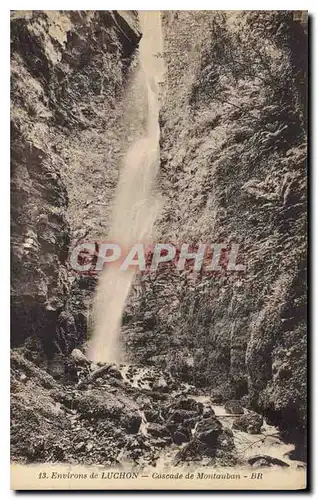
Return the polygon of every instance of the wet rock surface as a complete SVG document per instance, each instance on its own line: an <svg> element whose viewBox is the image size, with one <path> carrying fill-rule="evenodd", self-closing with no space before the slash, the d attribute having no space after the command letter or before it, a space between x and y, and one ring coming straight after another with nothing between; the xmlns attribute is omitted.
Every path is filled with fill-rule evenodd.
<svg viewBox="0 0 318 500"><path fill-rule="evenodd" d="M210 448L216 447L217 442L218 438L222 431L222 424L214 417L204 419L204 420L198 424L197 429L197 436L200 441L204 443Z"/></svg>
<svg viewBox="0 0 318 500"><path fill-rule="evenodd" d="M229 401L224 404L225 411L226 410L228 413L233 414L243 414L244 412L243 408L239 401Z"/></svg>
<svg viewBox="0 0 318 500"><path fill-rule="evenodd" d="M266 455L262 456L263 455L258 455L248 459L248 463L254 467L256 468L261 467L279 466L282 467L289 467L289 464L281 460Z"/></svg>
<svg viewBox="0 0 318 500"><path fill-rule="evenodd" d="M261 430L263 423L263 417L260 415L254 412L249 412L249 413L242 416L234 420L233 424L233 428L239 430L253 434L259 434Z"/></svg>

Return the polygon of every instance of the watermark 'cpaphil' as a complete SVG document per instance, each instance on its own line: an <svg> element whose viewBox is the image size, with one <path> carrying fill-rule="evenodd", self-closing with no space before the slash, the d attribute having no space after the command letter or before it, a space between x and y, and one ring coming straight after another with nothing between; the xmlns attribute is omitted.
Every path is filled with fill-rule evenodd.
<svg viewBox="0 0 318 500"><path fill-rule="evenodd" d="M137 271L155 273L165 265L173 265L179 271L186 269L199 273L220 272L224 271L244 273L246 269L240 245L232 242L202 243L195 245L184 243L177 245L170 243L156 243L151 245L138 242L128 248L123 248L120 244L112 242L98 242L82 242L76 245L70 252L69 261L72 270L82 274L97 274L110 265L116 265L123 272L133 269Z"/></svg>

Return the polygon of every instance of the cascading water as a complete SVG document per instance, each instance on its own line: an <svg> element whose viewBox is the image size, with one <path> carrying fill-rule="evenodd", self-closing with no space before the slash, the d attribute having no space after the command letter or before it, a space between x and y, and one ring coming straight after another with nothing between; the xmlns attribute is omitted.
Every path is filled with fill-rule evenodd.
<svg viewBox="0 0 318 500"><path fill-rule="evenodd" d="M127 118L142 134L130 146L124 160L115 198L109 241L119 244L122 249L128 249L136 243L145 243L150 241L154 222L160 207L160 202L154 191L154 183L159 161L159 140L160 136L159 121L159 90L158 82L162 79L163 71L163 62L157 55L162 52L162 40L160 12L154 11L140 11L139 15L141 28L143 35L139 47L139 69L131 85L144 91L139 93L139 108L145 108L143 114L146 118L146 127L143 127L143 121L137 111ZM95 362L119 362L121 353L119 338L122 315L129 292L136 272L133 267L123 272L117 264L106 266L100 278L93 306L93 321L94 327L92 339L88 351L88 357Z"/></svg>

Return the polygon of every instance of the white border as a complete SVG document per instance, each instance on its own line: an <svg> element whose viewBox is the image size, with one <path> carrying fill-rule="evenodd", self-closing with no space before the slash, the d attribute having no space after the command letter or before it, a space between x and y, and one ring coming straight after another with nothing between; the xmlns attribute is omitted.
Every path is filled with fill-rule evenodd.
<svg viewBox="0 0 318 500"><path fill-rule="evenodd" d="M1 247L1 274L0 283L1 287L0 300L1 307L0 318L1 347L0 352L3 358L0 364L1 371L0 384L1 423L0 484L2 498L14 495L9 490L9 407L8 403L9 389L9 287L10 280L9 271L9 220L10 216L9 207L10 202L9 183L9 33L9 9L16 10L101 10L105 9L130 10L259 10L308 10L312 18L312 80L311 85L312 93L318 88L317 73L317 55L316 38L313 32L316 26L315 19L317 8L313 1L297 2L291 0L259 2L245 1L240 3L230 0L224 0L220 2L213 2L205 0L187 1L162 0L158 2L154 2L120 0L115 2L104 2L93 0L89 2L81 0L47 0L26 2L21 0L16 0L9 5L1 5L0 25L1 72L0 81L1 111L0 115L1 123L0 137L1 141L1 179L0 186L1 216L0 237L2 242ZM317 174L315 137L314 132L317 128L317 100L312 96L311 103L313 107L312 113L311 154L312 159L311 172L311 188L312 200L311 227L312 259L314 280L312 286L312 340L311 344L313 368L318 359L317 344L315 340L318 310L317 297L318 268L314 265L315 251L317 247L318 193L318 178ZM317 370L314 370L312 403L313 409L312 422L313 426L317 417L318 385ZM316 454L317 446L317 431L314 435L313 457L314 461L312 465L313 478L313 486L315 487ZM210 493L214 497L223 498L230 498L231 494ZM118 498L127 494L106 493L108 498ZM268 493L272 498L279 497L278 493ZM88 498L90 494L81 493L81 498ZM195 493L189 496L199 498L199 494ZM44 493L36 498L49 495ZM60 494L65 499L67 494ZM318 496L316 491L313 496ZM299 492L298 496L304 496Z"/></svg>

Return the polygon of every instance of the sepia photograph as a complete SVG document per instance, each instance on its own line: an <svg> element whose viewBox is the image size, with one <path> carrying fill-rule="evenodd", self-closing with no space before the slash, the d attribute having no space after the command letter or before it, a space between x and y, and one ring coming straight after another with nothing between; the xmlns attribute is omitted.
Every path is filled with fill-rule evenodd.
<svg viewBox="0 0 318 500"><path fill-rule="evenodd" d="M307 214L308 12L301 10L10 10L11 223L11 403L11 489L16 490L303 490L307 489Z"/></svg>

